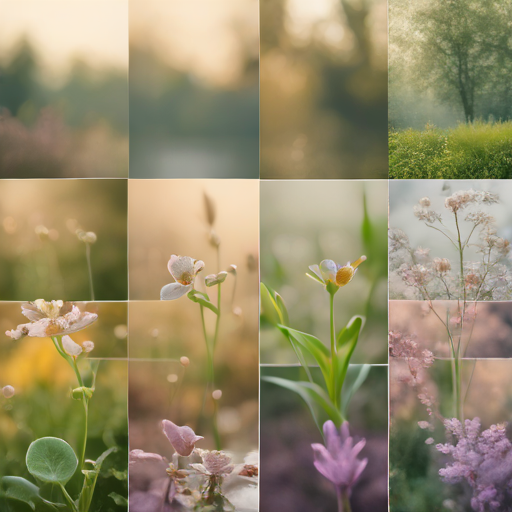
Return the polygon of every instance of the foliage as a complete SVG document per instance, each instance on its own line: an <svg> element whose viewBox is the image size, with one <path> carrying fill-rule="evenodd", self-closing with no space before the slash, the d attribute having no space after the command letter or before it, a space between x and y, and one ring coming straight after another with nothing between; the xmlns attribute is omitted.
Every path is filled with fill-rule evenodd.
<svg viewBox="0 0 512 512"><path fill-rule="evenodd" d="M455 128L446 130L430 127L422 131L411 129L400 131L391 131L389 137L390 165L390 179L509 179L512 175L512 121L491 124L479 122L469 125L462 124Z"/></svg>

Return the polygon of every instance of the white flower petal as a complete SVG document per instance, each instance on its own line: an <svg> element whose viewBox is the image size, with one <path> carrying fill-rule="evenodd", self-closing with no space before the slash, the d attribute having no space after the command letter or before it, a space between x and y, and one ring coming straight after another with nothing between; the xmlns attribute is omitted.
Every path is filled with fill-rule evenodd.
<svg viewBox="0 0 512 512"><path fill-rule="evenodd" d="M175 280L183 283L184 284L191 284L193 280L195 273L194 264L195 260L190 257L186 256L177 256L173 255L169 261L168 266L169 271Z"/></svg>
<svg viewBox="0 0 512 512"><path fill-rule="evenodd" d="M82 350L81 346L74 342L69 336L66 335L62 337L62 345L65 352L70 356L75 357L79 356L82 352Z"/></svg>
<svg viewBox="0 0 512 512"><path fill-rule="evenodd" d="M165 286L161 289L160 296L161 300L173 300L177 299L181 297L187 293L192 289L192 285L188 285L186 286L176 282L175 283L171 283Z"/></svg>

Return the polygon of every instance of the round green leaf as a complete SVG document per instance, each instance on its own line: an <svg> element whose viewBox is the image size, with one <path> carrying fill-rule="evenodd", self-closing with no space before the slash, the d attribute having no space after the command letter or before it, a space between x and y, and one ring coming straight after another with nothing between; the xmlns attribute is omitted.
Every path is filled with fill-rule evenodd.
<svg viewBox="0 0 512 512"><path fill-rule="evenodd" d="M28 471L36 478L44 482L59 483L64 484L68 482L75 472L78 465L78 460L71 446L64 440L52 437L47 437L36 440L32 443L27 451L26 462Z"/></svg>

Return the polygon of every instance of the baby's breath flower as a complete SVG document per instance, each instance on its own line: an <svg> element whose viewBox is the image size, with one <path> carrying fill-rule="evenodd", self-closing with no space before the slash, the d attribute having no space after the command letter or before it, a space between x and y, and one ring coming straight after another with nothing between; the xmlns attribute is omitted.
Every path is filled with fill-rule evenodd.
<svg viewBox="0 0 512 512"><path fill-rule="evenodd" d="M451 263L449 259L445 258L435 258L433 262L434 263L434 267L438 273L445 273L450 271L451 269Z"/></svg>
<svg viewBox="0 0 512 512"><path fill-rule="evenodd" d="M77 236L79 240L87 244L93 244L97 241L97 237L96 233L92 232L93 231L87 232L81 230L77 230Z"/></svg>
<svg viewBox="0 0 512 512"><path fill-rule="evenodd" d="M168 263L168 269L175 281L163 287L160 292L161 300L174 300L184 295L193 289L194 282L197 274L203 270L205 265L203 261L194 259L187 256L182 256L172 255Z"/></svg>

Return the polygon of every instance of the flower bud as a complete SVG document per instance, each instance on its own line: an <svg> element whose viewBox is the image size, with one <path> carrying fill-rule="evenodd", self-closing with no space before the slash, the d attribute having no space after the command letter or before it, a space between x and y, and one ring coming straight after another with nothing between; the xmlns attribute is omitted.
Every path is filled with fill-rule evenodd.
<svg viewBox="0 0 512 512"><path fill-rule="evenodd" d="M435 270L441 273L447 272L451 270L451 264L448 258L435 258L434 261Z"/></svg>
<svg viewBox="0 0 512 512"><path fill-rule="evenodd" d="M228 274L226 271L222 271L217 274L213 274L206 276L205 281L205 285L208 287L223 283L225 280Z"/></svg>
<svg viewBox="0 0 512 512"><path fill-rule="evenodd" d="M222 396L222 391L218 389L212 392L212 398L215 400L220 400Z"/></svg>
<svg viewBox="0 0 512 512"><path fill-rule="evenodd" d="M180 362L182 366L186 368L187 367L190 365L190 361L188 357L184 356L183 355L180 359Z"/></svg>
<svg viewBox="0 0 512 512"><path fill-rule="evenodd" d="M431 202L429 198L427 197L423 197L423 198L419 200L419 203L422 207L427 208L431 205Z"/></svg>
<svg viewBox="0 0 512 512"><path fill-rule="evenodd" d="M66 335L62 337L62 346L66 354L72 357L78 357L82 352L82 347L76 343L67 335Z"/></svg>
<svg viewBox="0 0 512 512"><path fill-rule="evenodd" d="M93 232L85 232L80 230L76 232L79 239L79 240L87 244L94 244L97 240L97 235Z"/></svg>
<svg viewBox="0 0 512 512"><path fill-rule="evenodd" d="M86 353L87 353L91 352L94 348L95 346L93 342L91 341L84 341L82 344L83 351Z"/></svg>
<svg viewBox="0 0 512 512"><path fill-rule="evenodd" d="M164 433L177 453L182 456L189 456L195 448L195 443L204 438L200 436L197 436L191 428L187 426L179 426L168 420L163 420L162 425Z"/></svg>
<svg viewBox="0 0 512 512"><path fill-rule="evenodd" d="M234 275L237 275L237 266L235 264L231 264L228 269L227 272Z"/></svg>

